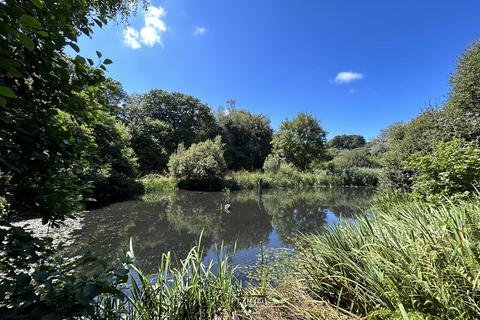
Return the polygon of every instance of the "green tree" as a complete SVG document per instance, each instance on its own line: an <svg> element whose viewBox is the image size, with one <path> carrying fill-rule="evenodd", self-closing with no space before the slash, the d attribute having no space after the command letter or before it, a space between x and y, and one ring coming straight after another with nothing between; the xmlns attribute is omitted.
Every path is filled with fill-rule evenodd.
<svg viewBox="0 0 480 320"><path fill-rule="evenodd" d="M78 210L88 185L81 181L75 173L89 166L89 142L77 138L75 129L67 123L75 122L80 125L95 121L96 113L78 94L85 90L93 90L105 80L104 73L105 66L112 61L103 58L99 52L97 62L78 55L71 57L64 53L64 48L69 47L78 52L77 39L81 34L90 36L94 25L102 26L119 13L126 15L136 5L136 1L45 1L8 1L0 3L0 66L2 73L0 80L0 121L2 128L0 135L0 171L10 177L8 188L1 191L10 205L11 213L26 215L41 215L45 221L60 219L66 214Z"/></svg>
<svg viewBox="0 0 480 320"><path fill-rule="evenodd" d="M271 150L271 142L273 130L271 129L269 119L263 115L256 115L244 110L232 109L228 109L228 112L221 113L218 119L222 132L222 139L225 144L225 160L229 169L237 170L240 169L260 169Z"/></svg>
<svg viewBox="0 0 480 320"><path fill-rule="evenodd" d="M398 123L391 126L386 130L387 142L387 151L381 155L381 162L384 167L386 183L388 187L398 188L406 190L410 190L412 179L412 171L405 168L404 163L413 153L427 153L432 151L436 143L445 139L445 133L442 129L441 119L442 115L442 110L436 109L428 109L407 123Z"/></svg>
<svg viewBox="0 0 480 320"><path fill-rule="evenodd" d="M362 147L365 146L366 142L365 138L363 136L359 135L338 135L334 137L328 142L328 147L340 149L349 149L349 150Z"/></svg>
<svg viewBox="0 0 480 320"><path fill-rule="evenodd" d="M187 147L196 142L204 141L217 135L219 131L216 121L209 107L196 98L180 93L171 93L161 90L152 90L144 95L135 95L129 101L123 111L125 121L131 130L133 137L132 141L133 147L140 160L141 170L145 172L160 171L166 169L168 158L182 142Z"/></svg>
<svg viewBox="0 0 480 320"><path fill-rule="evenodd" d="M223 179L226 172L226 164L223 155L223 146L219 135L213 140L208 140L191 145L187 150L180 144L178 151L170 156L168 166L171 174L176 180L180 188L199 190L217 190L221 189L223 183Z"/></svg>
<svg viewBox="0 0 480 320"><path fill-rule="evenodd" d="M137 4L135 0L117 0L95 1L71 0L60 1L48 0L9 0L0 2L0 152L1 194L2 210L8 209L8 214L41 216L44 223L58 221L80 208L90 186L79 174L90 166L95 146L90 125L101 118L97 104L89 105L84 92L93 93L105 80L104 71L111 60L102 58L98 52L96 62L78 55L71 57L64 52L68 46L78 53L77 39L81 35L91 36L94 25L101 27L109 20L119 15L126 17ZM36 239L23 229L12 226L2 218L0 232L0 319L34 319L93 318L96 306L102 293L117 293L115 285L125 280L126 270L112 270L99 263L95 277L79 276L76 271L80 267L94 269L86 264L99 260L94 257L85 257L75 261L63 260L46 240Z"/></svg>
<svg viewBox="0 0 480 320"><path fill-rule="evenodd" d="M475 141L480 144L480 41L476 41L468 48L459 61L455 72L451 78L451 88L448 100L445 106L444 123L445 131L450 134L450 138L461 138L470 141Z"/></svg>
<svg viewBox="0 0 480 320"><path fill-rule="evenodd" d="M319 123L317 119L313 116L302 112L297 115L297 117L291 120L285 120L280 124L280 128L274 135L272 141L272 146L273 152L277 153L283 157L288 162L303 170L307 169L314 161L324 159L326 155L325 147L326 139L326 133Z"/></svg>

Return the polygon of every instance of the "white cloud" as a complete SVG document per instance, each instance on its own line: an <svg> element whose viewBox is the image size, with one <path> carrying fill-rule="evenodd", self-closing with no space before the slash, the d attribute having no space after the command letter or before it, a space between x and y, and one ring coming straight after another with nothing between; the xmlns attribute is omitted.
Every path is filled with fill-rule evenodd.
<svg viewBox="0 0 480 320"><path fill-rule="evenodd" d="M135 29L131 27L127 27L124 31L124 36L123 40L125 44L133 49L137 49L141 47L141 45L138 40L139 38L139 34Z"/></svg>
<svg viewBox="0 0 480 320"><path fill-rule="evenodd" d="M344 72L339 72L336 76L334 80L335 83L340 84L344 84L349 83L353 81L362 79L364 74L350 71L346 71Z"/></svg>
<svg viewBox="0 0 480 320"><path fill-rule="evenodd" d="M166 15L166 11L161 7L149 6L144 13L144 26L139 31L132 27L127 27L124 31L124 43L130 47L134 49L140 48L143 44L151 47L155 45L155 44L159 44L163 46L161 34L167 31L167 27L163 19Z"/></svg>
<svg viewBox="0 0 480 320"><path fill-rule="evenodd" d="M193 32L194 35L200 35L204 34L207 30L205 27L201 26L196 26Z"/></svg>

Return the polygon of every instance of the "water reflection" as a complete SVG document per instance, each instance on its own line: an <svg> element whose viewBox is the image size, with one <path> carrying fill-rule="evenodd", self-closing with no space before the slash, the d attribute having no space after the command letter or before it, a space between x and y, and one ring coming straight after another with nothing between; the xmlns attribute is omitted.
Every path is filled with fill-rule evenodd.
<svg viewBox="0 0 480 320"><path fill-rule="evenodd" d="M214 245L223 242L227 248L232 248L236 245L235 263L245 264L254 263L260 242L267 247L277 247L288 246L296 235L321 231L324 226L336 222L340 216L351 218L368 208L372 193L370 189L319 189L321 190L288 191L284 190L268 191L259 197L255 192L233 192L229 194L204 192L179 191L172 193L151 195L144 201L130 201L113 204L107 207L89 212L83 217L83 228L74 233L75 244L71 252L78 253L89 247L96 253L112 261L127 250L130 237L134 245L135 255L139 258L141 266L148 272L155 272L163 252L170 251L178 258L184 257L203 231L202 244L211 251ZM229 210L225 210L226 203L230 206Z"/></svg>

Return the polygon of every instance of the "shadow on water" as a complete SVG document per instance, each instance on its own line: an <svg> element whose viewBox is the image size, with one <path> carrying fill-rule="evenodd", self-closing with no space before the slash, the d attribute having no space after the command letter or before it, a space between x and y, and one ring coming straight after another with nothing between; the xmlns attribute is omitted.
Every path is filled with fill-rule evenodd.
<svg viewBox="0 0 480 320"><path fill-rule="evenodd" d="M269 190L258 196L256 192L242 191L226 194L219 192L203 192L181 191L149 195L142 201L125 201L86 213L83 218L83 227L72 234L75 240L70 252L75 255L88 248L109 260L114 260L128 249L129 239L132 238L135 254L145 272L155 272L162 253L170 251L179 259L184 257L198 239L203 230L202 245L208 249L206 260L214 258L214 246L223 242L227 251L232 251L236 245L236 253L231 261L235 264L246 265L255 264L262 244L263 248L274 248L289 247L296 235L322 231L324 226L338 222L341 217L352 219L369 207L373 191L369 189L354 188L344 189L288 190Z"/></svg>

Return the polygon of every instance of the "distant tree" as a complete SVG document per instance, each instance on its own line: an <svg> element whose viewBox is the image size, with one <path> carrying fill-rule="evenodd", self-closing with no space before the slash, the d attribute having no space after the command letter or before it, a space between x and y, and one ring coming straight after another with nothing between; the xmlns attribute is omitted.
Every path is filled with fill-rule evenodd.
<svg viewBox="0 0 480 320"><path fill-rule="evenodd" d="M139 157L142 171L160 171L166 169L168 156L174 152L181 142L188 148L192 143L203 141L214 137L220 132L215 119L209 107L196 98L180 93L171 93L161 90L152 90L145 94L132 96L124 109L124 120L131 129L132 135L133 148Z"/></svg>
<svg viewBox="0 0 480 320"><path fill-rule="evenodd" d="M235 109L228 109L230 110L219 115L218 121L222 131L222 139L225 144L225 151L224 155L228 168L233 170L244 169L260 169L271 149L271 142L273 130L271 129L269 120L266 116L253 114L245 110Z"/></svg>
<svg viewBox="0 0 480 320"><path fill-rule="evenodd" d="M363 136L359 135L338 135L334 137L328 142L328 146L331 147L339 149L349 149L349 150L362 147L365 146L366 142L365 138Z"/></svg>
<svg viewBox="0 0 480 320"><path fill-rule="evenodd" d="M274 135L272 141L273 152L277 153L283 157L286 161L291 163L303 170L307 169L311 163L317 160L324 159L326 155L325 147L326 139L326 133L319 123L317 119L313 116L302 112L297 115L297 117L291 120L285 120L280 124L280 128Z"/></svg>

